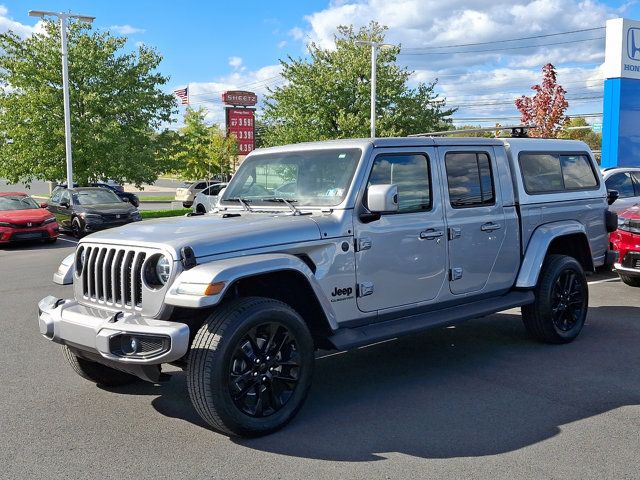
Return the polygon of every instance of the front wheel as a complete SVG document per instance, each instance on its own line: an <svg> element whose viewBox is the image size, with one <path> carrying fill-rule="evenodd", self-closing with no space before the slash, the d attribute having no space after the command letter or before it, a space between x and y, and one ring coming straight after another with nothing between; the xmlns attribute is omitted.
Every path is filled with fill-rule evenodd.
<svg viewBox="0 0 640 480"><path fill-rule="evenodd" d="M187 382L190 398L198 414L215 429L230 435L245 436L260 436L276 431L288 423L302 407L310 386L314 362L314 344L306 324L297 312L284 303L266 298L250 297L232 300L219 308L207 319L194 338L191 348L187 373Z"/></svg>
<svg viewBox="0 0 640 480"><path fill-rule="evenodd" d="M72 233L75 238L81 238L83 237L85 233L85 229L81 221L78 217L74 217L72 221Z"/></svg>
<svg viewBox="0 0 640 480"><path fill-rule="evenodd" d="M584 272L579 262L572 257L561 255L550 255L544 262L538 283L535 290L535 299L534 303L522 307L522 314L525 327L531 336L540 341L555 344L567 343L573 341L580 333L585 323L588 307L588 286Z"/></svg>
<svg viewBox="0 0 640 480"><path fill-rule="evenodd" d="M138 381L138 378L129 374L83 358L76 355L66 346L62 346L63 354L74 371L80 376L99 385L114 387L124 385Z"/></svg>

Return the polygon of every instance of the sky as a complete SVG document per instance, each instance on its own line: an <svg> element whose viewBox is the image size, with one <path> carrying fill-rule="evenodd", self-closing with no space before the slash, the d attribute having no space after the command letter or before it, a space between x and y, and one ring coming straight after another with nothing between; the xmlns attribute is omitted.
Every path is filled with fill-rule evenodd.
<svg viewBox="0 0 640 480"><path fill-rule="evenodd" d="M27 16L28 9L66 11L95 16L94 27L128 37L128 47L133 49L141 42L156 49L164 56L159 71L171 77L166 91L189 86L191 106L207 108L209 121L222 123L224 116L220 94L225 90L239 88L257 92L262 99L268 89L284 84L278 59L305 57L307 44L312 41L331 49L336 26L343 24L364 25L373 19L389 28L386 41L403 47L397 62L413 71L409 84L438 80L436 90L450 107L459 107L453 118L455 124L492 125L497 121L504 125L518 123L518 113L512 102L518 96L531 93L530 87L541 80L541 66L551 61L559 71L558 81L567 89L571 115L586 114L593 124L601 121L605 23L608 18L622 17L640 20L640 1L608 0L447 0L318 0L294 1L286 0L227 2L216 1L112 0L0 0L0 32L10 29L25 37L37 29L37 18Z"/></svg>

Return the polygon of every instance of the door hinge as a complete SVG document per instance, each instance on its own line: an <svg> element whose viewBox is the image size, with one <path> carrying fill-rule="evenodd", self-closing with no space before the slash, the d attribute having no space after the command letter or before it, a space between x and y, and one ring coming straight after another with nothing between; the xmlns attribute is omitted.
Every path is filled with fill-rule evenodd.
<svg viewBox="0 0 640 480"><path fill-rule="evenodd" d="M363 282L357 285L357 295L358 297L362 297L367 296L373 294L374 290L374 286L373 282Z"/></svg>
<svg viewBox="0 0 640 480"><path fill-rule="evenodd" d="M361 251L371 249L372 243L371 239L369 238L364 237L356 240L355 245L355 250L357 251Z"/></svg>
<svg viewBox="0 0 640 480"><path fill-rule="evenodd" d="M448 236L449 240L452 240L461 237L461 228L459 227L449 227L448 232Z"/></svg>
<svg viewBox="0 0 640 480"><path fill-rule="evenodd" d="M453 281L461 279L463 275L463 268L461 267L455 267L451 269L450 268L450 273L449 278L450 276L450 281Z"/></svg>

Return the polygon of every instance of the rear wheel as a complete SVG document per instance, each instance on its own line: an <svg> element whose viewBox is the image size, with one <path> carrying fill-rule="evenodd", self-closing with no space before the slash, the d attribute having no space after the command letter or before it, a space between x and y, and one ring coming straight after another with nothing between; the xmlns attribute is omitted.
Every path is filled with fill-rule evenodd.
<svg viewBox="0 0 640 480"><path fill-rule="evenodd" d="M640 276L630 276L625 274L619 273L619 275L622 281L626 284L633 287L640 287Z"/></svg>
<svg viewBox="0 0 640 480"><path fill-rule="evenodd" d="M76 355L66 346L62 347L64 356L75 372L82 377L99 385L108 386L120 386L138 381L138 378L134 376L92 361L87 360Z"/></svg>
<svg viewBox="0 0 640 480"><path fill-rule="evenodd" d="M205 208L202 204L198 204L196 207L196 213L203 214L207 213Z"/></svg>
<svg viewBox="0 0 640 480"><path fill-rule="evenodd" d="M257 436L270 433L281 428L291 420L302 406L311 383L314 360L314 344L308 329L301 316L285 303L265 298L252 297L233 300L217 309L207 320L198 332L193 342L189 356L187 382L190 398L198 414L215 429L231 435L246 436Z"/></svg>
<svg viewBox="0 0 640 480"><path fill-rule="evenodd" d="M556 344L567 343L575 339L581 331L585 322L588 308L588 286L584 272L579 262L572 257L561 255L549 255L543 265L538 284L535 290L535 299L534 303L522 307L522 314L525 327L531 336L540 341Z"/></svg>

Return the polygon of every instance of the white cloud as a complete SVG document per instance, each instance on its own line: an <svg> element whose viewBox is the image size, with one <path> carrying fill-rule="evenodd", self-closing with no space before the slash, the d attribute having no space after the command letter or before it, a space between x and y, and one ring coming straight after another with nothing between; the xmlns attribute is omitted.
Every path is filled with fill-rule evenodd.
<svg viewBox="0 0 640 480"><path fill-rule="evenodd" d="M12 31L22 38L28 37L34 33L42 31L43 22L40 19L34 26L23 24L14 20L9 15L9 11L7 7L3 5L0 5L0 34L10 30Z"/></svg>
<svg viewBox="0 0 640 480"><path fill-rule="evenodd" d="M281 49L287 46L288 42L285 40L281 40L277 45L278 48Z"/></svg>
<svg viewBox="0 0 640 480"><path fill-rule="evenodd" d="M304 17L305 25L293 28L289 33L293 40L302 43L315 42L325 48L333 48L336 26L353 24L356 29L374 20L389 27L385 41L403 46L403 53L398 58L399 64L415 71L411 82L439 80L437 91L448 98L448 105L461 107L455 118L519 115L511 100L519 95L531 93L530 86L540 81L542 64L550 62L559 67L559 80L569 92L570 112L602 111L601 100L583 97L602 95L602 76L599 69L604 56L604 30L599 30L511 42L507 40L604 26L606 19L618 16L620 11L606 5L603 0L495 0L488 2L473 0L394 0L368 0L333 1L326 8ZM468 45L482 42L499 42L486 45ZM462 45L455 48L433 48L449 45Z"/></svg>
<svg viewBox="0 0 640 480"><path fill-rule="evenodd" d="M229 57L228 62L229 65L235 69L237 69L241 67L243 62L243 58L236 56L231 56L233 57Z"/></svg>
<svg viewBox="0 0 640 480"><path fill-rule="evenodd" d="M109 27L109 30L121 35L132 35L138 33L144 33L145 29L138 28L127 24L123 25L113 25Z"/></svg>

